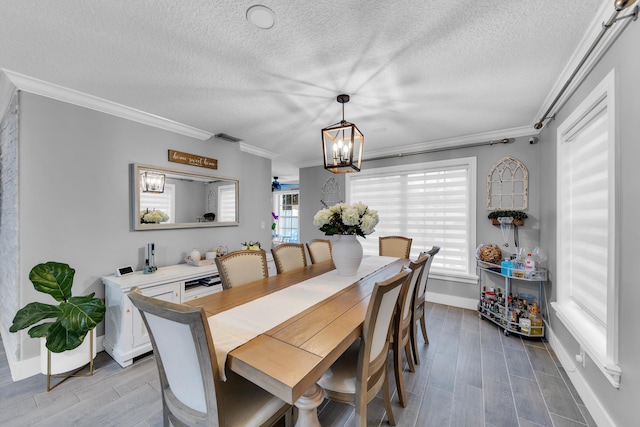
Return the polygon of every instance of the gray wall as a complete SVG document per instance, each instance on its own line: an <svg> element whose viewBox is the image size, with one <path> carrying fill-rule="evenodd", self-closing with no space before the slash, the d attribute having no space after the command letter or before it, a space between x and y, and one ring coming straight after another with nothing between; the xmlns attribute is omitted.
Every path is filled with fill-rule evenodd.
<svg viewBox="0 0 640 427"><path fill-rule="evenodd" d="M146 244L153 241L156 246L156 263L159 267L181 262L195 244L203 250L215 245L227 245L230 250L239 249L241 241L258 240L266 244L270 241L271 195L271 160L240 152L239 145L215 140L202 141L106 114L20 91L19 184L19 272L20 306L32 301L47 301L48 296L35 291L27 277L33 265L48 261L66 262L76 269L73 294L93 292L103 298L104 292L100 276L113 274L116 267L131 264L137 270L142 269ZM131 231L129 164L140 163L204 173L208 170L168 162L168 148L219 159L218 175L240 179L240 226L149 231ZM8 348L20 361L40 354L37 342L21 332L20 349ZM103 327L99 326L98 335L103 335ZM9 324L2 324L5 333Z"/></svg>
<svg viewBox="0 0 640 427"><path fill-rule="evenodd" d="M631 23L562 109L540 134L541 155L544 160L541 170L541 188L546 189L541 194L540 206L541 236L542 245L549 248L551 278L550 289L554 301L557 288L554 275L556 251L556 158L557 128L613 68L618 73L617 102L617 115L619 134L619 209L620 215L618 236L619 240L618 258L620 266L618 279L619 287L619 365L623 371L619 390L614 389L591 361L587 359L586 368L578 364L575 374L580 375L614 421L615 425L622 426L638 425L636 407L640 399L640 366L639 362L640 346L638 330L634 320L640 299L640 287L637 282L636 261L640 236L636 214L640 207L640 199L638 189L638 162L640 158L640 145L638 139L638 121L640 117L640 86L637 79L640 74L640 57L638 53L638 41L640 37L640 23ZM552 329L569 355L579 354L579 346L552 311L551 316Z"/></svg>
<svg viewBox="0 0 640 427"><path fill-rule="evenodd" d="M487 218L486 201L486 177L491 167L504 156L512 156L523 162L529 171L529 207L527 211L529 218L525 220L525 225L519 228L519 237L520 245L531 249L539 244L539 207L540 165L541 161L539 144L529 144L529 137L521 137L508 144L500 144L452 150L377 161L365 161L362 167L366 169L476 156L477 160L477 227L474 247L481 243L491 243L502 244L503 238L499 227L493 226ZM312 219L316 212L321 209L322 187L327 179L333 177L339 180L342 199L344 199L344 175L335 175L318 166L300 170L300 198L301 202L300 217L302 242L315 238L327 238L313 226ZM465 298L474 299L478 297L477 285L439 280L429 280L429 292ZM511 233L510 248L501 247L504 254L513 251L513 233ZM364 157L366 160L366 144Z"/></svg>

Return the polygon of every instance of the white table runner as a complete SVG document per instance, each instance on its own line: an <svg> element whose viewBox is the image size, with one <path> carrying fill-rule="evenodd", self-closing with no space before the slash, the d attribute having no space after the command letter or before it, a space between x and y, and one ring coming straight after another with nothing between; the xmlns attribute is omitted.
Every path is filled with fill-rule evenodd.
<svg viewBox="0 0 640 427"><path fill-rule="evenodd" d="M334 270L304 281L297 284L209 317L208 320L214 343L219 370L222 380L226 382L225 366L228 353L259 335L269 330L314 305L328 298L362 278L399 259L392 257L373 256L364 258L355 276L347 277L338 275Z"/></svg>

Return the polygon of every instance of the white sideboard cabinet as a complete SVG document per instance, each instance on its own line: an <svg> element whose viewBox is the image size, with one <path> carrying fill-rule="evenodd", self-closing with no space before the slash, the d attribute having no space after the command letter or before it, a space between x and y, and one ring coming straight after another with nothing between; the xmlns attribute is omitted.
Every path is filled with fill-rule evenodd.
<svg viewBox="0 0 640 427"><path fill-rule="evenodd" d="M170 266L159 267L157 271L151 274L136 272L119 277L113 276L102 277L105 288L106 309L104 347L108 354L123 367L131 365L134 358L152 350L150 339L139 312L132 304L127 295L133 288L138 287L141 291L145 295L173 302L180 303L221 291L222 287L216 265L196 266L185 264L179 264Z"/></svg>

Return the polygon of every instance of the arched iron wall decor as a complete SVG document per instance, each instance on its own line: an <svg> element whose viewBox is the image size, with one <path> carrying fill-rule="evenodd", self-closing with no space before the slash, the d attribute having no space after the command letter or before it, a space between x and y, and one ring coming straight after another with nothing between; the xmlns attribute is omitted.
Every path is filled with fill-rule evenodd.
<svg viewBox="0 0 640 427"><path fill-rule="evenodd" d="M487 176L487 210L499 210L503 209L518 210L526 210L528 207L528 171L525 165L516 158L507 156L501 159L491 167Z"/></svg>

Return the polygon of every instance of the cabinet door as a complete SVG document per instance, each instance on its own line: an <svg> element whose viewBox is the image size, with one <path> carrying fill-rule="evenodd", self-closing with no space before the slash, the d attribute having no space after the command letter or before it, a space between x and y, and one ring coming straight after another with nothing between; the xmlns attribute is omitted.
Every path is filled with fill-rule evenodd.
<svg viewBox="0 0 640 427"><path fill-rule="evenodd" d="M176 303L180 303L180 295L181 283L179 282L143 289L142 288L142 293L146 296L157 298L162 300ZM150 343L150 339L142 318L138 310L134 309L132 322L133 330L132 345L134 349L137 347Z"/></svg>

